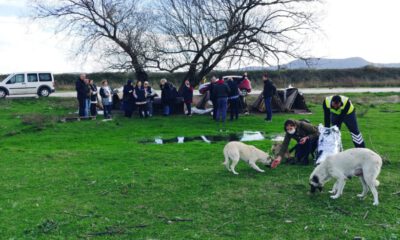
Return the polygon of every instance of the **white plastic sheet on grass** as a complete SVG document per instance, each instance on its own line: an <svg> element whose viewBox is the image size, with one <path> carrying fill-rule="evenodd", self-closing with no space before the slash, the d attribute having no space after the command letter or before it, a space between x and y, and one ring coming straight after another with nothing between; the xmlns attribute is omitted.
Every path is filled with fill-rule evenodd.
<svg viewBox="0 0 400 240"><path fill-rule="evenodd" d="M265 139L262 133L258 131L244 131L243 134L242 139L241 137L240 141L256 141L263 140Z"/></svg>
<svg viewBox="0 0 400 240"><path fill-rule="evenodd" d="M271 141L276 142L283 142L284 138L284 136L280 135L276 136L275 137L271 139Z"/></svg>
<svg viewBox="0 0 400 240"><path fill-rule="evenodd" d="M212 108L204 109L199 109L195 107L192 108L192 113L195 114L206 114L212 112L213 109Z"/></svg>
<svg viewBox="0 0 400 240"><path fill-rule="evenodd" d="M203 141L207 143L211 143L203 134L201 137Z"/></svg>

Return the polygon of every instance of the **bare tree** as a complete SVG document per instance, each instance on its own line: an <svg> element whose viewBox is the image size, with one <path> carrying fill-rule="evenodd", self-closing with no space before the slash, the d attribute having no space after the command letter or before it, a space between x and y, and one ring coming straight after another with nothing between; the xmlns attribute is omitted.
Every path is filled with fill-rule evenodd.
<svg viewBox="0 0 400 240"><path fill-rule="evenodd" d="M197 85L201 79L222 63L227 67L245 62L268 64L271 59L278 62L284 56L299 57L301 53L300 49L302 41L308 32L319 29L314 20L314 6L319 0L161 0L159 6L160 16L158 26L160 31L163 35L159 34L160 40L157 45L158 53L157 58L149 59L153 67L170 72L186 70L187 72L185 79L189 79L192 84Z"/></svg>
<svg viewBox="0 0 400 240"><path fill-rule="evenodd" d="M138 80L144 81L148 79L146 71L146 58L154 58L151 54L153 35L148 31L151 27L154 20L154 16L151 12L146 10L146 1L133 0L36 0L31 4L35 10L34 15L34 19L55 19L57 23L56 29L60 32L65 32L70 35L79 37L81 39L79 47L76 48L78 54L86 54L94 51L101 52L102 58L108 62L110 68L122 70L134 70Z"/></svg>

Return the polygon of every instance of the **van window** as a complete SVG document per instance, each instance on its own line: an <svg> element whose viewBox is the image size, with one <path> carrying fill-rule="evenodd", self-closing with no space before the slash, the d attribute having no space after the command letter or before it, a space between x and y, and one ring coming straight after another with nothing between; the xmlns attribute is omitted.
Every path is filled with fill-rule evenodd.
<svg viewBox="0 0 400 240"><path fill-rule="evenodd" d="M18 75L14 75L11 79L8 80L6 84L24 83L24 74L16 74Z"/></svg>
<svg viewBox="0 0 400 240"><path fill-rule="evenodd" d="M51 82L52 80L51 74L49 73L39 73L39 81L42 82Z"/></svg>
<svg viewBox="0 0 400 240"><path fill-rule="evenodd" d="M27 75L28 77L27 76L28 82L38 82L38 78L37 74L35 74L32 73Z"/></svg>

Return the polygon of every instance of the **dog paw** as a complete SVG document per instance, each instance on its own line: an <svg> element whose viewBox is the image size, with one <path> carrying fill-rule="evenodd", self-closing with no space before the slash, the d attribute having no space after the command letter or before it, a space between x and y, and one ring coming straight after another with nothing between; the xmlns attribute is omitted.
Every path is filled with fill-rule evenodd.
<svg viewBox="0 0 400 240"><path fill-rule="evenodd" d="M259 172L264 173L265 171L264 170L260 170Z"/></svg>
<svg viewBox="0 0 400 240"><path fill-rule="evenodd" d="M335 195L330 196L331 199L336 199L340 197L336 195Z"/></svg>
<svg viewBox="0 0 400 240"><path fill-rule="evenodd" d="M240 174L236 172L232 172L236 175Z"/></svg>
<svg viewBox="0 0 400 240"><path fill-rule="evenodd" d="M379 204L379 202L374 202L373 204L374 206L378 206Z"/></svg>
<svg viewBox="0 0 400 240"><path fill-rule="evenodd" d="M366 196L362 194L357 194L357 197L362 198L364 198Z"/></svg>
<svg viewBox="0 0 400 240"><path fill-rule="evenodd" d="M328 191L330 194L336 194L336 191L334 190Z"/></svg>

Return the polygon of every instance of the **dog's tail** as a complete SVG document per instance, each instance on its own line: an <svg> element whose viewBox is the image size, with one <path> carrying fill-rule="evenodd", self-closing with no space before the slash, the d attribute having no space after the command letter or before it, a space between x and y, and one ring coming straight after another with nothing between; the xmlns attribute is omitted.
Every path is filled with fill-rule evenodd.
<svg viewBox="0 0 400 240"><path fill-rule="evenodd" d="M375 180L375 187L378 187L380 184L381 183L377 180Z"/></svg>
<svg viewBox="0 0 400 240"><path fill-rule="evenodd" d="M221 164L225 165L225 166L230 172L229 163L228 149L225 147L223 150L224 158L224 162Z"/></svg>

